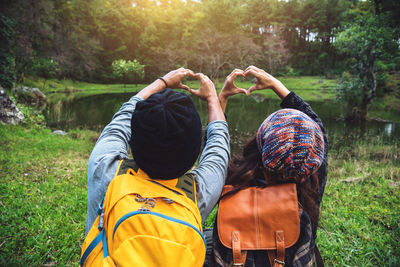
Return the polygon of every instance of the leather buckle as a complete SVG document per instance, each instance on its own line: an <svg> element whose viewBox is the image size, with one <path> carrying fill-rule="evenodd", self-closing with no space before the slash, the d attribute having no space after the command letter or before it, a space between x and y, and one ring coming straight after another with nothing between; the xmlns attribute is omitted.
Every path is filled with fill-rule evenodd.
<svg viewBox="0 0 400 267"><path fill-rule="evenodd" d="M277 259L274 259L274 263L273 261L274 265L275 263L279 264L283 266L285 265L285 262L281 261Z"/></svg>

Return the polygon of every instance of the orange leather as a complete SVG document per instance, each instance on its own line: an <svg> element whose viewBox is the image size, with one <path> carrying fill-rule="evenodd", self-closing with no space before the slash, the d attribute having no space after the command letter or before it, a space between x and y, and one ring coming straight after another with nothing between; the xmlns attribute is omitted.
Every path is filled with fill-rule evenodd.
<svg viewBox="0 0 400 267"><path fill-rule="evenodd" d="M276 256L274 251L273 250L269 250L268 252L268 256L270 264L271 267L274 267L274 262L275 256Z"/></svg>
<svg viewBox="0 0 400 267"><path fill-rule="evenodd" d="M225 246L232 249L232 232L240 231L240 244L241 250L275 250L279 248L277 259L283 254L281 248L287 248L293 246L299 238L300 230L300 222L297 199L296 184L291 184L282 184L262 188L256 187L252 187L246 188L230 196L225 197L220 200L217 220L218 226L218 233L221 243ZM224 186L223 194L234 189L234 186ZM281 235L279 231L283 231Z"/></svg>
<svg viewBox="0 0 400 267"><path fill-rule="evenodd" d="M275 232L276 246L277 251L276 256L276 260L278 260L279 261L274 261L274 267L282 266L284 265L279 263L281 262L284 262L285 258L285 245L284 232L281 230L279 230Z"/></svg>
<svg viewBox="0 0 400 267"><path fill-rule="evenodd" d="M273 250L269 250L268 253L269 260L270 262L270 266L273 267L284 267L285 264L284 261L280 261L280 260L277 261L275 253Z"/></svg>
<svg viewBox="0 0 400 267"><path fill-rule="evenodd" d="M233 260L234 266L244 266L246 260L247 252L247 251L242 252L241 250L240 239L240 233L239 231L235 231L233 232L232 233L232 244L233 256Z"/></svg>

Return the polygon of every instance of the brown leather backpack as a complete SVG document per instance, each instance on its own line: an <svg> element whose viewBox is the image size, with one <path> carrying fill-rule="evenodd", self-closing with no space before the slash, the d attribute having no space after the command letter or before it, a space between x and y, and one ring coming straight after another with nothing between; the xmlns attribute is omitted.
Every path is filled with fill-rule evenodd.
<svg viewBox="0 0 400 267"><path fill-rule="evenodd" d="M217 221L218 235L221 242L224 246L233 250L233 266L245 266L247 250L267 250L270 263L273 267L284 266L285 253L285 249L294 245L299 238L300 230L300 222L296 186L294 183L263 187L249 187L241 190L231 195L227 194L235 188L232 186L225 186L222 195L227 195L220 200Z"/></svg>

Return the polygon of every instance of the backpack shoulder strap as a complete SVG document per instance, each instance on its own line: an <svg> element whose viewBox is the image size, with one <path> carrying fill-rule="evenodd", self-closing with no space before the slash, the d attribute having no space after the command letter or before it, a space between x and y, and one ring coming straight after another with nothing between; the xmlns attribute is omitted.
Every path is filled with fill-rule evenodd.
<svg viewBox="0 0 400 267"><path fill-rule="evenodd" d="M196 204L197 204L196 190L196 184L195 179L193 174L189 173L187 173L177 179L176 185L175 187L179 189L190 199ZM137 164L134 159L124 159L120 161L120 162L116 172L115 177L121 175L128 173L129 169L136 171L134 172L138 172L139 168Z"/></svg>
<svg viewBox="0 0 400 267"><path fill-rule="evenodd" d="M136 173L137 172L139 168L136 163L135 160L131 159L122 159L119 164L118 168L116 172L116 176L120 175L125 174L127 173L129 169L133 169Z"/></svg>
<svg viewBox="0 0 400 267"><path fill-rule="evenodd" d="M193 174L189 173L188 173L184 175L180 177L179 177L177 182L176 187L177 188L183 191L188 198L192 200L195 204L197 204L196 191L196 184L195 179Z"/></svg>

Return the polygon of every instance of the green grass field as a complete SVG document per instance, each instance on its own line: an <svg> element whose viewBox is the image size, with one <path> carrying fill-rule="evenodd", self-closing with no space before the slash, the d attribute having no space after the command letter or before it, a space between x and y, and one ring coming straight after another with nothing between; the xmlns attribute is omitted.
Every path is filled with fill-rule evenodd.
<svg viewBox="0 0 400 267"><path fill-rule="evenodd" d="M93 134L88 132L79 133L79 139L72 131L67 138L52 135L50 130L39 128L26 128L19 126L8 126L0 125L0 175L2 182L0 186L0 203L2 210L0 214L0 266L39 266L43 264L76 265L79 256L81 243L84 236L84 229L86 213L86 178L88 157L95 141L95 138L90 139Z"/></svg>
<svg viewBox="0 0 400 267"><path fill-rule="evenodd" d="M46 94L55 93L59 92L69 94L73 93L76 97L113 92L114 93L125 93L129 92L133 93L137 92L146 86L146 84L137 84L139 85L129 84L125 85L121 84L99 84L66 80L61 80L51 79L46 81L41 78L26 78L24 84L27 86L36 87L42 90ZM316 76L301 76L299 77L278 77L288 89L298 92L308 100L317 100L334 99L334 88L337 82L335 79L327 79ZM237 86L245 89L250 88L253 84L250 79L244 79L239 77L236 82ZM199 88L200 84L197 80L188 80L184 83L190 87L195 89ZM274 97L273 91L264 90L256 92L268 97ZM224 81L222 80L216 84L217 91L222 88Z"/></svg>
<svg viewBox="0 0 400 267"><path fill-rule="evenodd" d="M86 184L88 159L99 133L83 130L72 130L65 136L54 136L49 129L36 125L44 118L36 119L31 109L24 108L23 111L30 113L25 126L10 126L0 125L0 176L2 180L0 187L0 205L2 209L0 213L0 266L54 266L77 265L80 255L80 247L83 241L86 216ZM321 218L317 242L327 266L372 266L376 265L393 266L400 266L400 190L400 149L398 141L388 144L375 137L343 145L339 137L331 137L328 180L321 208ZM284 85L298 93L308 101L317 100L333 99L334 80L322 80L318 77L282 78ZM113 86L81 83L73 83L83 95L121 89L117 84ZM253 84L248 81L238 81L238 86L248 88ZM126 86L127 90L137 91L145 85L135 86ZM204 225L211 226L215 209ZM197 87L198 83L188 81L189 86ZM377 104L376 108L380 113L384 107ZM267 98L273 92L263 91Z"/></svg>
<svg viewBox="0 0 400 267"><path fill-rule="evenodd" d="M86 210L86 187L87 161L98 134L94 132L77 130L69 132L67 136L55 136L47 129L29 127L0 125L0 176L3 181L0 186L1 223L0 234L0 266L37 266L45 264L66 265L76 265L80 255L80 246L84 237ZM330 151L328 181L322 205L321 219L318 240L319 247L327 266L372 266L376 265L395 266L400 265L400 249L398 241L400 236L400 162L400 148L398 144L382 144L371 139L366 142L362 142ZM213 220L212 215L204 225L209 226Z"/></svg>
<svg viewBox="0 0 400 267"><path fill-rule="evenodd" d="M399 189L400 181L400 148L398 144L388 145L381 144L375 139L371 139L332 151L329 158L329 177L321 209L322 211L320 227L317 241L327 266L372 266L376 265L389 266L400 266L400 193Z"/></svg>

